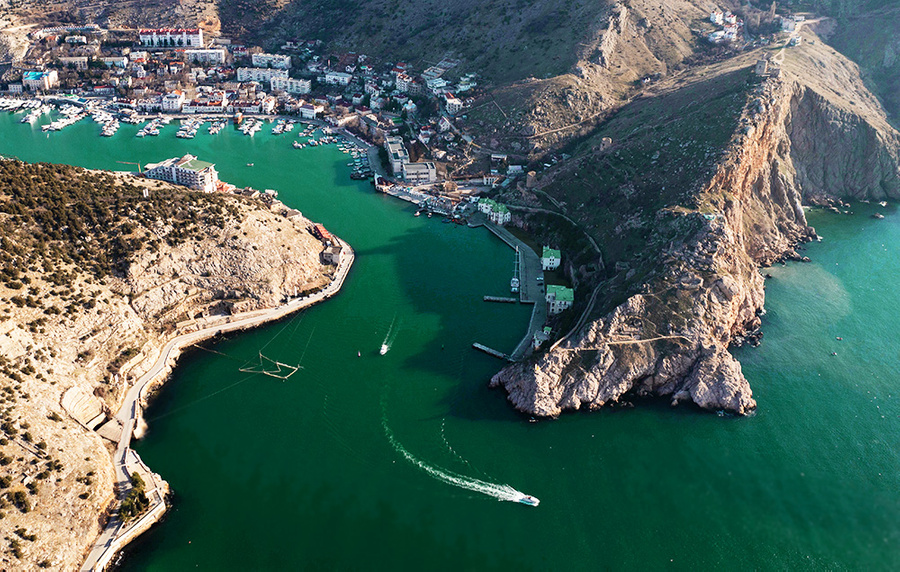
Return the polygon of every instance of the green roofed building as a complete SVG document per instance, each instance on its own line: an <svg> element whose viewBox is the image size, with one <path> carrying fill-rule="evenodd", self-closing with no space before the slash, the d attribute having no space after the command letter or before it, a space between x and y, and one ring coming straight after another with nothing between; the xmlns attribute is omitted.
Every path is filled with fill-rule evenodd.
<svg viewBox="0 0 900 572"><path fill-rule="evenodd" d="M556 250L545 246L544 245L541 258L543 270L554 270L559 267L561 260L561 254L560 250Z"/></svg>
<svg viewBox="0 0 900 572"><path fill-rule="evenodd" d="M547 285L545 298L548 304L548 310L551 315L557 314L571 307L574 303L574 289L557 285Z"/></svg>
<svg viewBox="0 0 900 572"><path fill-rule="evenodd" d="M148 164L144 174L148 178L166 181L186 186L190 188L210 193L215 191L218 183L218 175L213 163L198 160L195 156L187 154L181 158L172 158L156 164Z"/></svg>

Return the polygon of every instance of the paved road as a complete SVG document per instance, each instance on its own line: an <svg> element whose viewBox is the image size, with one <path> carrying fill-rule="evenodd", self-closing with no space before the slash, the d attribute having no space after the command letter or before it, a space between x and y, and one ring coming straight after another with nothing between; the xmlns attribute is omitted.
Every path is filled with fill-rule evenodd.
<svg viewBox="0 0 900 572"><path fill-rule="evenodd" d="M163 373L173 352L222 332L251 328L280 318L324 300L338 292L342 286L355 259L355 253L346 242L337 239L343 247L340 264L331 283L319 292L292 300L281 306L269 310L252 312L241 317L233 316L227 321L218 323L196 331L177 336L164 345L153 365L129 390L114 419L123 427L113 459L119 493L123 494L131 487L129 470L139 470L147 485L147 490L157 494L152 495L150 509L164 501L161 491L162 485L130 447L134 429L141 413L141 399L146 388ZM104 561L116 538L128 530L118 518L112 518L100 535L80 570L86 571L95 570L98 562Z"/></svg>

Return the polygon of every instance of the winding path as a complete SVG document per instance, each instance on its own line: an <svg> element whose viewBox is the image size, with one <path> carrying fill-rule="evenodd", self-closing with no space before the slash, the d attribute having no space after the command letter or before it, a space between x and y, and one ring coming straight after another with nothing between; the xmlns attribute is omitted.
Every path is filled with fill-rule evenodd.
<svg viewBox="0 0 900 572"><path fill-rule="evenodd" d="M283 317L333 296L340 290L355 259L355 251L344 241L335 237L342 247L341 258L333 280L323 289L313 294L293 299L279 307L232 316L195 331L178 335L165 344L150 369L140 377L127 393L120 409L110 423L115 422L122 428L113 460L115 468L116 485L120 496L131 488L130 474L136 470L145 481L147 494L150 504L145 514L134 522L124 523L117 517L112 517L95 542L81 568L84 572L103 570L108 566L114 556L132 538L151 525L165 510L164 492L167 488L165 482L145 465L136 452L130 449L131 440L141 415L142 403L151 384L165 374L170 360L178 355L181 349L221 333L252 328Z"/></svg>

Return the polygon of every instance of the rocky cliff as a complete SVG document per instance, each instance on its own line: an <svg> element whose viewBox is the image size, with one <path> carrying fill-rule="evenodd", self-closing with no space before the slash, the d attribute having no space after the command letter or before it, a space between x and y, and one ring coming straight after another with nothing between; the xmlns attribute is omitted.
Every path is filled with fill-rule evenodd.
<svg viewBox="0 0 900 572"><path fill-rule="evenodd" d="M567 409L597 408L630 395L668 397L673 403L692 402L704 408L746 414L757 407L749 384L727 347L759 329L765 289L759 267L785 257L798 257L793 247L816 236L806 221L801 203L811 197L883 198L900 196L900 138L887 124L874 98L864 88L854 65L818 46L789 55L780 77L767 80L747 91L747 101L727 150L708 183L683 202L656 210L655 231L675 225L679 230L663 249L649 253L661 261L659 268L606 315L590 321L531 360L509 366L492 378L492 385L503 385L516 408L540 416L554 416Z"/></svg>

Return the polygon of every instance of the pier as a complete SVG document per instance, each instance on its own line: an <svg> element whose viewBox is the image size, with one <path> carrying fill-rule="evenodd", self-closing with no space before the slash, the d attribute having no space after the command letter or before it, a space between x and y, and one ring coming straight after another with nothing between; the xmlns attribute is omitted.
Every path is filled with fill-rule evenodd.
<svg viewBox="0 0 900 572"><path fill-rule="evenodd" d="M503 353L476 342L472 344L474 348L494 357L508 361L512 361L509 355Z"/></svg>
<svg viewBox="0 0 900 572"><path fill-rule="evenodd" d="M484 296L483 299L487 302L511 303L516 303L518 300L515 298L506 297L488 296Z"/></svg>

